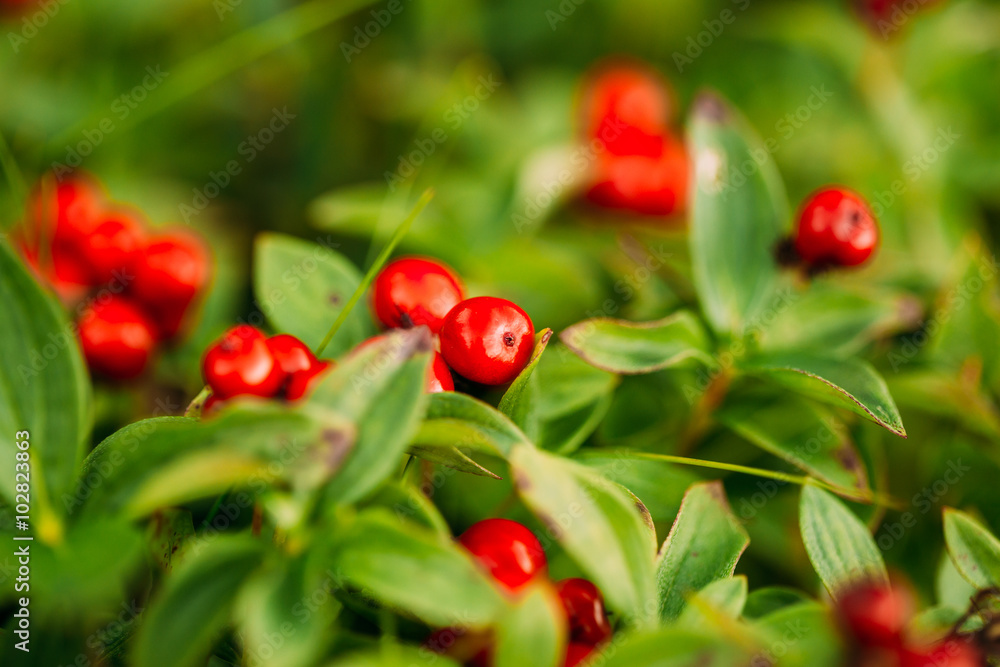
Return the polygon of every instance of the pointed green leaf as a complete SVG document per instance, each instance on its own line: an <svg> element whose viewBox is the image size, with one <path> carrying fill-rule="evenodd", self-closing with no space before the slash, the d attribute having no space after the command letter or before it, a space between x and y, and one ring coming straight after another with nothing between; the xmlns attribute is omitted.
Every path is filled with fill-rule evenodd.
<svg viewBox="0 0 1000 667"><path fill-rule="evenodd" d="M533 441L537 440L539 429L538 398L540 393L539 388L539 381L535 371L552 334L552 329L545 329L536 335L534 348L528 363L513 381L499 402L498 409L509 418Z"/></svg>
<svg viewBox="0 0 1000 667"><path fill-rule="evenodd" d="M411 440L413 446L441 448L457 448L483 452L506 459L516 444L529 442L527 438L511 420L488 404L461 393L453 392L442 392L431 395L424 420Z"/></svg>
<svg viewBox="0 0 1000 667"><path fill-rule="evenodd" d="M549 586L539 584L533 586L518 598L497 624L494 664L498 667L521 667L528 664L539 667L561 667L566 648L567 629L563 608L557 595Z"/></svg>
<svg viewBox="0 0 1000 667"><path fill-rule="evenodd" d="M992 588L1000 586L1000 541L986 528L966 513L950 508L944 508L944 533L948 552L956 568L967 581L980 589Z"/></svg>

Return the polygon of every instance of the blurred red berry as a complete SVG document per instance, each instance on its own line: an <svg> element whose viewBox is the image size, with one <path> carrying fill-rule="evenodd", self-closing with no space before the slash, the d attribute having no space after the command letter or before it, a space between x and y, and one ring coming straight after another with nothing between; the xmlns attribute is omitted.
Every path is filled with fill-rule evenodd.
<svg viewBox="0 0 1000 667"><path fill-rule="evenodd" d="M469 380L488 385L500 385L512 381L529 362L534 346L534 327L528 315L517 305L507 300L493 297L475 297L462 302L449 312L442 326L440 336L441 352L448 365L458 373Z"/></svg>
<svg viewBox="0 0 1000 667"><path fill-rule="evenodd" d="M314 354L301 340L289 334L280 334L267 339L267 344L281 369L285 373L290 375L302 371L310 370L318 361Z"/></svg>
<svg viewBox="0 0 1000 667"><path fill-rule="evenodd" d="M384 267L374 281L372 297L373 309L378 320L388 328L408 328L426 324L434 334L439 331L443 319L452 308L464 298L464 287L455 273L440 262L427 258L411 257L397 260Z"/></svg>
<svg viewBox="0 0 1000 667"><path fill-rule="evenodd" d="M85 240L98 223L105 204L105 198L98 187L89 177L75 176L58 182L49 179L42 181L32 194L29 206L30 219L29 223L41 237L64 243L74 244Z"/></svg>
<svg viewBox="0 0 1000 667"><path fill-rule="evenodd" d="M806 262L813 265L856 266L866 261L873 253L880 238L877 223L865 200L856 193L841 187L831 187L816 192L806 200L799 218L795 247L800 257Z"/></svg>
<svg viewBox="0 0 1000 667"><path fill-rule="evenodd" d="M606 615L603 596L597 586L588 580L580 578L570 578L559 581L555 585L567 618L571 641L584 644L597 645L610 638L612 631Z"/></svg>
<svg viewBox="0 0 1000 667"><path fill-rule="evenodd" d="M117 210L104 213L89 234L79 242L79 250L90 269L92 281L96 284L104 284L116 281L126 284L132 279L132 273L136 267L136 261L144 242L144 231L142 222L132 212Z"/></svg>
<svg viewBox="0 0 1000 667"><path fill-rule="evenodd" d="M278 393L287 378L268 346L264 333L249 325L240 325L231 329L217 342L208 348L203 358L202 369L205 381L220 400L240 395L272 397Z"/></svg>
<svg viewBox="0 0 1000 667"><path fill-rule="evenodd" d="M123 297L113 296L93 304L82 313L79 323L79 336L84 356L94 374L115 380L128 380L140 376L147 366L156 343L155 328L143 311Z"/></svg>
<svg viewBox="0 0 1000 667"><path fill-rule="evenodd" d="M527 527L515 521L499 518L478 521L468 529L458 538L458 542L475 557L482 567L486 569L499 584L508 591L514 593L521 589L546 570L546 559L544 551L539 541Z"/></svg>
<svg viewBox="0 0 1000 667"><path fill-rule="evenodd" d="M901 645L901 634L913 611L913 603L909 594L904 588L875 585L862 585L843 594L838 601L838 612L845 628L851 637L860 645L889 647Z"/></svg>
<svg viewBox="0 0 1000 667"><path fill-rule="evenodd" d="M312 366L307 369L298 371L289 376L285 392L285 397L290 401L295 401L304 397L310 393L320 381L324 373L333 366L332 362L321 360L317 360Z"/></svg>
<svg viewBox="0 0 1000 667"><path fill-rule="evenodd" d="M201 241L186 234L170 234L151 239L138 257L131 291L137 299L145 305L161 327L164 337L172 337L177 334L187 312L195 298L207 285L210 273L210 264L208 254Z"/></svg>
<svg viewBox="0 0 1000 667"><path fill-rule="evenodd" d="M987 664L977 649L965 642L954 640L947 640L932 647L923 649L905 649L899 667L982 667Z"/></svg>
<svg viewBox="0 0 1000 667"><path fill-rule="evenodd" d="M210 416L220 409L225 402L214 394L211 394L205 401L202 407L201 414L204 418Z"/></svg>
<svg viewBox="0 0 1000 667"><path fill-rule="evenodd" d="M583 127L587 140L597 140L613 155L660 157L664 148L663 139L666 134L671 110L671 101L665 81L650 69L636 64L600 66L585 83L582 103Z"/></svg>
<svg viewBox="0 0 1000 667"><path fill-rule="evenodd" d="M666 216L678 213L686 207L689 178L689 163L683 144L678 140L666 139L663 155L657 158L638 156L602 156L596 161L594 178L586 196L590 202L599 206L650 216Z"/></svg>
<svg viewBox="0 0 1000 667"><path fill-rule="evenodd" d="M595 652L596 648L593 644L570 642L567 647L567 651L564 663L564 667L576 667L583 664L591 654Z"/></svg>

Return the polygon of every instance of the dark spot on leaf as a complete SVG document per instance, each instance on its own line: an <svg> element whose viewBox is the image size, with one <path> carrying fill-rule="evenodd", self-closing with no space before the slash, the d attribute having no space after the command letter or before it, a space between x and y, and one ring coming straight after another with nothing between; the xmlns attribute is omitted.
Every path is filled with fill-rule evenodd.
<svg viewBox="0 0 1000 667"><path fill-rule="evenodd" d="M515 487L521 490L530 490L532 485L529 478L520 470L514 469L513 472L513 482Z"/></svg>
<svg viewBox="0 0 1000 667"><path fill-rule="evenodd" d="M333 305L338 305L341 303L342 299L341 295L338 293L331 293L329 297L329 302Z"/></svg>
<svg viewBox="0 0 1000 667"><path fill-rule="evenodd" d="M353 436L344 430L328 428L324 430L321 437L324 444L323 453L323 460L326 466L330 470L337 470L342 462L353 445Z"/></svg>
<svg viewBox="0 0 1000 667"><path fill-rule="evenodd" d="M697 98L694 105L696 114L706 119L721 123L729 119L729 111L725 103L719 96L714 93L708 92L703 92Z"/></svg>

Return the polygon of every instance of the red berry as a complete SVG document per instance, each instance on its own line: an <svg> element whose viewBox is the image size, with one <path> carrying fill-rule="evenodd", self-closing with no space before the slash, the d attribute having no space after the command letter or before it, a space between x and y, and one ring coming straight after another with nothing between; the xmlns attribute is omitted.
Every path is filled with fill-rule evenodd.
<svg viewBox="0 0 1000 667"><path fill-rule="evenodd" d="M450 370L439 352L433 352L435 353L427 372L426 393L434 393L446 391L454 391L454 382ZM385 335L380 335L369 338L356 346L355 351L359 351L384 339Z"/></svg>
<svg viewBox="0 0 1000 667"><path fill-rule="evenodd" d="M604 155L596 163L594 179L586 195L589 201L599 206L627 211L641 215L664 216L680 213L686 205L689 176L689 165L683 143L668 137L663 154L659 157Z"/></svg>
<svg viewBox="0 0 1000 667"><path fill-rule="evenodd" d="M39 233L39 238L47 238L62 242L75 243L83 240L91 233L98 222L104 205L104 197L93 181L85 177L74 177L57 183L45 182L38 187L33 194L29 209L33 226Z"/></svg>
<svg viewBox="0 0 1000 667"><path fill-rule="evenodd" d="M288 334L280 334L267 339L267 344L281 369L285 373L290 375L298 372L310 370L318 361L310 349L300 339Z"/></svg>
<svg viewBox="0 0 1000 667"><path fill-rule="evenodd" d="M99 284L108 283L116 279L126 283L131 279L137 256L141 250L144 239L144 232L141 220L130 212L119 210L104 214L91 232L80 243L80 251L89 267L93 281Z"/></svg>
<svg viewBox="0 0 1000 667"><path fill-rule="evenodd" d="M593 654L596 649L596 645L583 643L571 642L568 646L564 663L564 667L576 667L584 663L589 656Z"/></svg>
<svg viewBox="0 0 1000 667"><path fill-rule="evenodd" d="M441 352L447 364L459 374L473 381L488 385L501 385L513 380L528 363L534 347L534 327L528 315L517 305L507 300L493 297L475 297L462 302L450 311L445 319L440 332Z"/></svg>
<svg viewBox="0 0 1000 667"><path fill-rule="evenodd" d="M605 612L603 596L597 586L583 578L570 578L556 582L556 588L567 617L571 641L593 645L599 644L610 638L612 631Z"/></svg>
<svg viewBox="0 0 1000 667"><path fill-rule="evenodd" d="M85 310L79 322L79 335L84 356L94 374L117 380L128 380L139 376L146 368L156 343L155 328L142 311L123 297L113 296L105 300L100 300Z"/></svg>
<svg viewBox="0 0 1000 667"><path fill-rule="evenodd" d="M873 585L863 585L849 591L838 600L838 608L839 614L848 633L860 644L866 646L894 646L899 644L903 628L911 616L913 605L910 596L904 589Z"/></svg>
<svg viewBox="0 0 1000 667"><path fill-rule="evenodd" d="M546 559L544 551L539 541L527 527L515 521L499 518L493 518L480 521L471 526L458 538L458 542L477 559L481 566L485 568L500 585L510 592L517 592L546 570Z"/></svg>
<svg viewBox="0 0 1000 667"><path fill-rule="evenodd" d="M207 286L210 270L208 254L200 240L185 234L172 234L151 239L137 260L134 282L131 286L131 291L155 317L165 337L172 337L178 333L186 312L195 298Z"/></svg>
<svg viewBox="0 0 1000 667"><path fill-rule="evenodd" d="M613 155L659 157L663 151L663 140L671 109L671 102L664 79L645 67L630 64L601 67L585 86L583 100L583 123L587 140L596 139Z"/></svg>
<svg viewBox="0 0 1000 667"><path fill-rule="evenodd" d="M443 319L450 310L464 298L464 288L460 280L452 270L435 260L417 257L398 259L386 266L374 280L372 299L375 315L382 324L390 328L408 328L426 324L435 334L439 331Z"/></svg>
<svg viewBox="0 0 1000 667"><path fill-rule="evenodd" d="M324 373L333 366L332 362L321 360L317 360L310 368L293 373L288 379L285 393L285 397L290 401L295 401L300 399L309 394L313 388L317 385Z"/></svg>
<svg viewBox="0 0 1000 667"><path fill-rule="evenodd" d="M947 640L931 648L919 649L903 649L902 658L899 662L900 667L980 667L985 664L983 658L977 649L965 642L954 640Z"/></svg>
<svg viewBox="0 0 1000 667"><path fill-rule="evenodd" d="M222 399L240 395L271 397L278 393L287 378L271 351L263 333L250 325L240 325L231 329L205 352L202 365L203 377L215 395Z"/></svg>
<svg viewBox="0 0 1000 667"><path fill-rule="evenodd" d="M878 227L875 219L864 199L855 193L840 187L832 187L816 192L807 200L800 215L795 247L802 259L809 264L830 264L838 266L856 266L866 261L875 250L879 237Z"/></svg>

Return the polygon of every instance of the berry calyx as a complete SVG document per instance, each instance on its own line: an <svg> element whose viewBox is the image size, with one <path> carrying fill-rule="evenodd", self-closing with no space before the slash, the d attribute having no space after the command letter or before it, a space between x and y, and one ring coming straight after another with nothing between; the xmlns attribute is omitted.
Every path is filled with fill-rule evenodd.
<svg viewBox="0 0 1000 667"><path fill-rule="evenodd" d="M815 266L840 266L847 267L860 265L870 258L878 244L879 232L877 223L865 200L859 195L844 188L832 187L818 191L806 200L799 217L795 248L800 258L808 264Z"/></svg>
<svg viewBox="0 0 1000 667"><path fill-rule="evenodd" d="M508 300L492 297L474 297L460 303L449 312L442 325L440 334L441 352L448 365L465 378L485 385L500 385L512 381L527 364L530 359L534 345L534 328L530 318L521 308Z"/></svg>
<svg viewBox="0 0 1000 667"><path fill-rule="evenodd" d="M556 582L555 586L567 618L571 641L592 645L600 644L610 638L612 631L606 615L603 596L597 586L588 580L581 578L570 578Z"/></svg>
<svg viewBox="0 0 1000 667"><path fill-rule="evenodd" d="M901 634L912 613L913 602L908 592L902 588L892 588L881 585L861 585L843 594L838 601L838 612L847 633L858 645L888 647L899 645L901 641Z"/></svg>
<svg viewBox="0 0 1000 667"><path fill-rule="evenodd" d="M379 273L373 284L372 305L376 317L387 328L409 328L426 324L434 334L439 331L444 318L453 307L464 299L465 290L460 280L452 270L436 260L419 257L408 257L391 262Z"/></svg>
<svg viewBox="0 0 1000 667"><path fill-rule="evenodd" d="M515 521L499 518L493 518L480 521L474 524L459 537L458 541L501 586L510 593L515 593L523 588L535 578L545 572L547 563L544 551L539 541L527 527Z"/></svg>
<svg viewBox="0 0 1000 667"><path fill-rule="evenodd" d="M231 329L217 342L207 349L202 364L203 378L218 398L224 399L239 395L271 397L278 393L287 378L270 349L263 333L250 325L240 325Z"/></svg>
<svg viewBox="0 0 1000 667"><path fill-rule="evenodd" d="M155 327L140 309L123 297L113 296L105 300L101 300L87 308L80 317L78 332L82 349L88 365L94 374L115 380L127 380L137 378L146 368L156 344Z"/></svg>
<svg viewBox="0 0 1000 667"><path fill-rule="evenodd" d="M207 284L209 276L209 261L207 252L199 240L184 234L171 234L152 238L141 251L136 263L135 279L130 288L135 297L146 305L157 321L165 337L172 337L177 334L190 305Z"/></svg>

